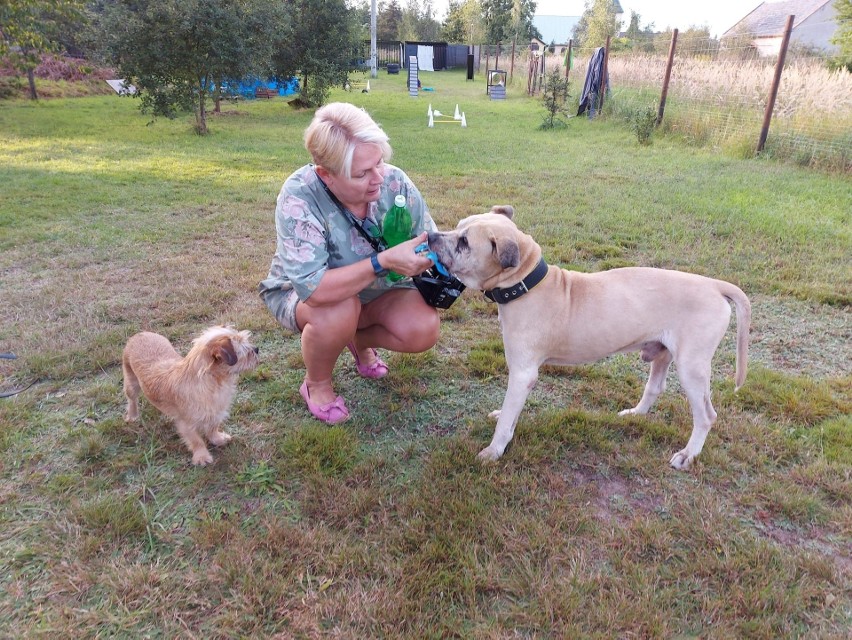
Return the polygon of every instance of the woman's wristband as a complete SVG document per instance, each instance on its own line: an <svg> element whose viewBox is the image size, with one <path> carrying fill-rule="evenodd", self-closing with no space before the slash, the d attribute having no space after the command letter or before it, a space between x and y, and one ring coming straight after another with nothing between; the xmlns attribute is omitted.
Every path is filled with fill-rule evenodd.
<svg viewBox="0 0 852 640"><path fill-rule="evenodd" d="M381 266L378 260L378 254L373 254L370 258L371 263L374 273L378 277L383 277L388 275L389 271Z"/></svg>

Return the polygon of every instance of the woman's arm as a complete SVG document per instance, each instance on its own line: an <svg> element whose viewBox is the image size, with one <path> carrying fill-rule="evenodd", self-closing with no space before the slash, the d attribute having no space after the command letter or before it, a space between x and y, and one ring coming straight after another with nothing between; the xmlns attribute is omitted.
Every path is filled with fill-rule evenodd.
<svg viewBox="0 0 852 640"><path fill-rule="evenodd" d="M370 259L364 259L349 265L326 270L316 288L305 302L309 307L335 303L358 294L376 278ZM378 258L379 263L383 268L408 276L418 275L433 265L432 260L415 252L415 248L428 239L425 232L415 238L379 253Z"/></svg>

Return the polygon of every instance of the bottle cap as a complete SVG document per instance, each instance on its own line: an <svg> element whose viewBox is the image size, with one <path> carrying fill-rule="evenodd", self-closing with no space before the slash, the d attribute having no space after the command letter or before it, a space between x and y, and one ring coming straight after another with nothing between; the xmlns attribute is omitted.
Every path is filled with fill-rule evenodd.
<svg viewBox="0 0 852 640"><path fill-rule="evenodd" d="M394 202L395 206L400 207L405 207L406 203L406 199L404 195L400 194L399 194L395 196Z"/></svg>

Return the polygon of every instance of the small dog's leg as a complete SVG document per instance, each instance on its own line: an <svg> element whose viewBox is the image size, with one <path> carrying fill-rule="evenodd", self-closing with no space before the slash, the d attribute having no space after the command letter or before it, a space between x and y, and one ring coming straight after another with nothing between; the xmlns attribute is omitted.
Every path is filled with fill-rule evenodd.
<svg viewBox="0 0 852 640"><path fill-rule="evenodd" d="M130 365L125 357L122 362L123 372L123 389L128 402L124 419L129 422L138 420L139 416L138 398L140 391L140 385L137 377L130 366Z"/></svg>
<svg viewBox="0 0 852 640"><path fill-rule="evenodd" d="M199 433L199 429L195 425L186 423L182 421L178 421L176 425L177 430L183 441L193 456L193 465L204 466L213 462L213 459L207 448L204 440Z"/></svg>
<svg viewBox="0 0 852 640"><path fill-rule="evenodd" d="M538 375L538 368L519 371L510 369L507 391L501 409L489 415L498 419L494 434L491 443L477 455L481 461L494 461L500 458L513 437L519 415L524 406L529 393L535 385Z"/></svg>
<svg viewBox="0 0 852 640"><path fill-rule="evenodd" d="M215 446L222 446L226 444L232 440L232 436L226 432L218 430L214 430L212 434L208 437L208 441Z"/></svg>
<svg viewBox="0 0 852 640"><path fill-rule="evenodd" d="M693 429L686 447L675 454L670 461L672 467L683 470L688 469L694 460L701 452L706 439L716 419L716 413L710 401L710 371L709 362L706 367L677 363L678 374L691 408L693 419Z"/></svg>
<svg viewBox="0 0 852 640"><path fill-rule="evenodd" d="M669 368L673 358L670 351L664 348L651 362L650 373L642 396L638 404L633 408L620 411L618 415L624 415L637 414L644 415L650 410L659 396L666 389L666 380Z"/></svg>

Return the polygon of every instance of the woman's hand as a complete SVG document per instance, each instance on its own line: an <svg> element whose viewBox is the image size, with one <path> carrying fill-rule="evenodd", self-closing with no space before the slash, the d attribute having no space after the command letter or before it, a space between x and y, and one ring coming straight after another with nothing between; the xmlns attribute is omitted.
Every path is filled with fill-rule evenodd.
<svg viewBox="0 0 852 640"><path fill-rule="evenodd" d="M416 276L433 266L434 262L423 254L416 253L414 248L427 241L427 233L423 232L419 236L388 249L378 254L378 258L382 267L399 274L409 276Z"/></svg>

